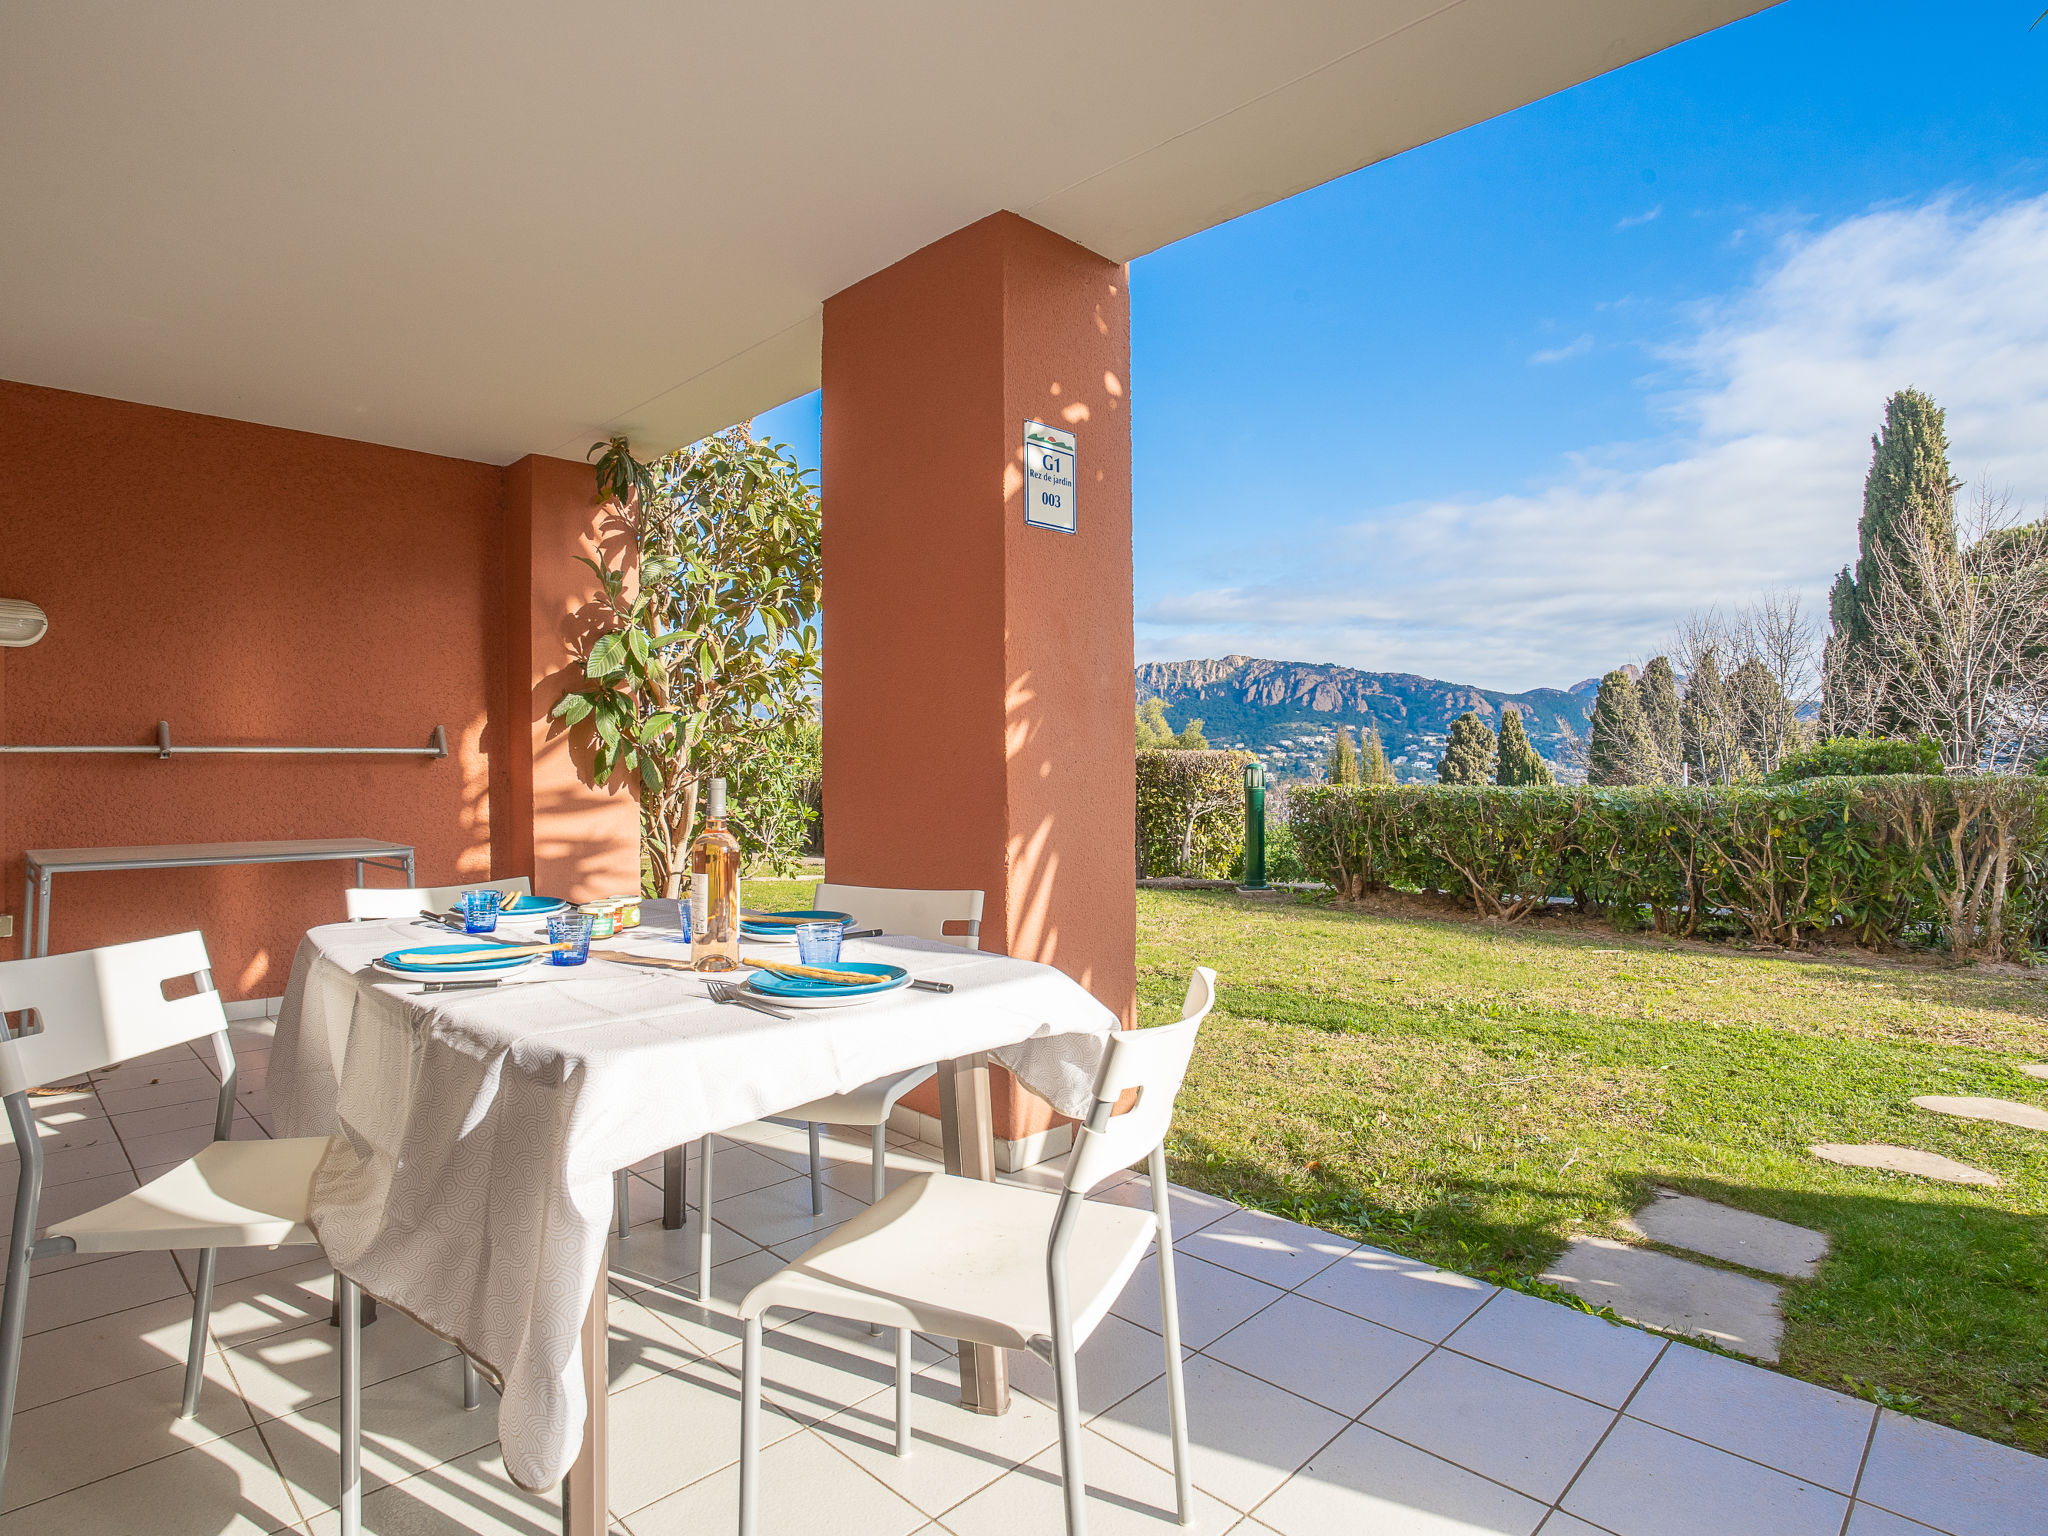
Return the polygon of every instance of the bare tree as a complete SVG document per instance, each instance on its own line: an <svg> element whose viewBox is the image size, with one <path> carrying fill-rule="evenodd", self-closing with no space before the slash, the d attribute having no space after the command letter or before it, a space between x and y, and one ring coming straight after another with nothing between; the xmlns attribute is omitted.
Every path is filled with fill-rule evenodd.
<svg viewBox="0 0 2048 1536"><path fill-rule="evenodd" d="M2048 523L2022 523L2009 494L1980 490L1970 510L1958 520L1957 554L1929 533L1900 541L1897 552L1878 552L1867 655L1830 657L1836 673L1830 680L1841 727L1867 730L1883 719L1936 742L1948 773L2008 770L2025 767L2048 741Z"/></svg>
<svg viewBox="0 0 2048 1536"><path fill-rule="evenodd" d="M1787 755L1806 744L1820 685L1817 627L1796 594L1769 589L1755 601L1726 611L1711 607L1688 614L1675 628L1668 650L1673 667L1685 680L1680 709L1684 779L1693 783L1724 783L1775 770Z"/></svg>

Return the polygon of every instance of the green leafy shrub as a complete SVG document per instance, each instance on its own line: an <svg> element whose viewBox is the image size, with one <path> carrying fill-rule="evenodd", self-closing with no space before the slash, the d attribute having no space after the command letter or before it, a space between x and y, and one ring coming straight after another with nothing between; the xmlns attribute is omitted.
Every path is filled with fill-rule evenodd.
<svg viewBox="0 0 2048 1536"><path fill-rule="evenodd" d="M1834 928L1870 945L1936 940L1955 953L1996 959L2040 936L2048 919L2048 785L2032 777L1896 776L1804 780L1790 785L1594 787L1400 786L1381 788L1297 787L1288 798L1295 839L1307 868L1347 897L1389 887L1453 892L1487 915L1513 921L1565 894L1616 913L1644 913L1658 931L1692 936L1714 921L1732 924L1759 940L1792 945Z"/></svg>
<svg viewBox="0 0 2048 1536"><path fill-rule="evenodd" d="M1286 813L1286 801L1291 791L1284 791L1277 797L1269 796L1266 805L1266 877L1270 884L1304 883L1318 878L1307 868L1296 838L1293 825Z"/></svg>
<svg viewBox="0 0 2048 1536"><path fill-rule="evenodd" d="M1926 737L1911 741L1877 737L1836 736L1788 756L1766 782L1783 785L1813 778L1892 775L1932 775L1942 773L1939 745Z"/></svg>
<svg viewBox="0 0 2048 1536"><path fill-rule="evenodd" d="M1136 755L1138 876L1180 876L1200 878L1229 878L1240 870L1244 854L1244 770L1254 755L1241 751L1200 750L1139 750Z"/></svg>

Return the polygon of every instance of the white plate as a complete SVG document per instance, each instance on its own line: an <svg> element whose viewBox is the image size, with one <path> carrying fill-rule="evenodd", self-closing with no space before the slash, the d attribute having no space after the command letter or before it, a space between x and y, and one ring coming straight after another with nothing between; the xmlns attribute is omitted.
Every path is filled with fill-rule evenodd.
<svg viewBox="0 0 2048 1536"><path fill-rule="evenodd" d="M392 980L416 984L433 982L488 980L504 979L518 976L544 957L534 956L516 965L491 967L478 969L456 969L436 970L430 974L422 971L402 971L385 965L381 959L372 961L373 968Z"/></svg>
<svg viewBox="0 0 2048 1536"><path fill-rule="evenodd" d="M749 930L742 930L741 941L743 945L758 944L777 947L793 947L798 943L793 926L777 933L756 932Z"/></svg>

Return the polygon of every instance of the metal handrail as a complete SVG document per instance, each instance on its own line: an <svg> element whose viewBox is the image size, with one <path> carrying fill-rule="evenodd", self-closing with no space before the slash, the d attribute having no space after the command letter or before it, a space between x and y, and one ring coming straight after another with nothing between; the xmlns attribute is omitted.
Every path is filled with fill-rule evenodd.
<svg viewBox="0 0 2048 1536"><path fill-rule="evenodd" d="M152 755L163 761L177 755L381 755L444 758L448 755L444 727L436 724L425 747L291 746L201 745L172 745L168 721L158 721L155 745L0 745L0 754L113 754Z"/></svg>

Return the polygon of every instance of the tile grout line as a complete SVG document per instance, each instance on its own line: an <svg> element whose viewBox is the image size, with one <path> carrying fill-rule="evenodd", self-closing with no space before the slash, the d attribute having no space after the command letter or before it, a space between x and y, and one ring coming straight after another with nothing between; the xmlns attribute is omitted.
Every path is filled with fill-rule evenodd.
<svg viewBox="0 0 2048 1536"><path fill-rule="evenodd" d="M1850 1489L1848 1502L1838 1536L1846 1536L1855 1511L1861 1483L1868 1464L1876 1433L1883 1410L1881 1406L1873 1405L1871 1420L1862 1454Z"/></svg>
<svg viewBox="0 0 2048 1536"><path fill-rule="evenodd" d="M249 1409L247 1396L243 1391L231 1358L223 1347L220 1351L223 1364L236 1391L250 1417L258 1439L282 1487L302 1529L310 1531L313 1517L307 1513L290 1478L284 1471L265 1428L265 1421L257 1419L255 1413ZM208 1337L213 1337L212 1320L208 1319Z"/></svg>
<svg viewBox="0 0 2048 1536"><path fill-rule="evenodd" d="M1579 1517L1563 1509L1564 1501L1599 1454L1615 1429L1627 1415L1627 1411L1674 1345L1667 1339L1620 1406L1615 1409L1614 1416L1595 1444L1551 1504L1551 1511Z"/></svg>

